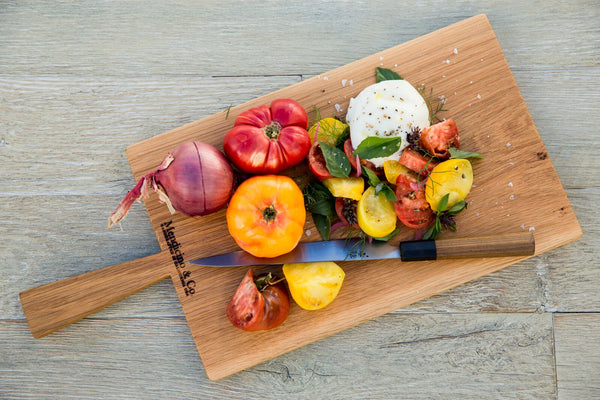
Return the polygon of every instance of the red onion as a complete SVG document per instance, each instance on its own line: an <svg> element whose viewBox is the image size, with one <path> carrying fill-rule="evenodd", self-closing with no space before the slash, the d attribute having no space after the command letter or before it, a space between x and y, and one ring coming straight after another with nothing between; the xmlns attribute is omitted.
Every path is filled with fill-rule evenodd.
<svg viewBox="0 0 600 400"><path fill-rule="evenodd" d="M182 143L166 156L157 169L143 176L132 190L126 195L117 208L109 217L109 228L123 220L127 214L134 201L148 197L148 183L157 193L160 201L166 204L172 214L176 211L189 216L205 215L221 209L228 201L233 190L234 180L233 170L225 157L218 149L204 142L195 141Z"/></svg>

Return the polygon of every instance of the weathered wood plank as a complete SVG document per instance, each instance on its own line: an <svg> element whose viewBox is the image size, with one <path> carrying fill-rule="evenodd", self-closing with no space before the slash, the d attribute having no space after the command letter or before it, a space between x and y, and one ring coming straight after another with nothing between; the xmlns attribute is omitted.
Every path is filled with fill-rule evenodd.
<svg viewBox="0 0 600 400"><path fill-rule="evenodd" d="M595 399L600 398L600 346L600 314L596 313L588 314L556 314L554 318L556 365L558 380L558 399Z"/></svg>
<svg viewBox="0 0 600 400"><path fill-rule="evenodd" d="M5 2L0 10L0 37L6 38L0 48L0 70L10 74L129 75L163 75L191 74L220 76L297 74L299 66L302 74L317 74L404 42L474 15L487 13L511 65L552 69L596 66L598 61L598 9L595 0L545 3L543 11L538 3L513 0L501 3L487 2L435 2L427 6L417 1L404 2L400 12L395 2L324 2L320 1L290 2L267 1L255 2L224 2L212 0L195 3L181 2L146 5L118 1L65 3ZM577 48L577 57L573 57L570 48Z"/></svg>
<svg viewBox="0 0 600 400"><path fill-rule="evenodd" d="M87 194L126 193L134 184L133 176L125 155L125 148L132 144L209 115L221 112L226 113L229 107L300 81L300 76L251 78L205 78L201 77L151 78L102 78L0 76L0 154L3 166L0 170L0 196L21 195L66 194L70 195Z"/></svg>
<svg viewBox="0 0 600 400"><path fill-rule="evenodd" d="M0 347L2 351L0 398L43 398L50 395L60 398L92 399L101 398L195 398L228 399L232 398L261 399L294 398L468 398L475 394L478 399L512 398L518 393L521 398L546 399L555 395L556 385L553 371L552 319L550 314L442 314L420 315L390 314L315 343L214 383L208 382L184 318L83 320L77 330L68 328L40 340L28 339L26 323L20 322L0 322ZM23 375L31 382L45 382L23 388Z"/></svg>

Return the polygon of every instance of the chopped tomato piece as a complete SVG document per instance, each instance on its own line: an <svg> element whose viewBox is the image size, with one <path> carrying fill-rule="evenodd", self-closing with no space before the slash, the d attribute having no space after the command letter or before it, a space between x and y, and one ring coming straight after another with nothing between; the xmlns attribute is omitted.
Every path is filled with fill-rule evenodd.
<svg viewBox="0 0 600 400"><path fill-rule="evenodd" d="M333 175L330 174L328 168L327 170L326 162L321 149L319 146L318 142L314 142L309 152L308 157L308 165L311 171L318 179L322 181L329 178L333 178Z"/></svg>
<svg viewBox="0 0 600 400"><path fill-rule="evenodd" d="M434 220L434 214L426 199L424 188L417 184L417 180L413 177L401 173L397 178L396 183L396 196L398 200L394 204L395 212L401 222L409 228L418 229L426 227Z"/></svg>
<svg viewBox="0 0 600 400"><path fill-rule="evenodd" d="M460 146L459 133L455 122L453 119L449 119L423 129L420 134L419 145L425 150L433 156L444 159L450 158L449 147L459 148Z"/></svg>
<svg viewBox="0 0 600 400"><path fill-rule="evenodd" d="M435 166L438 163L430 157L424 155L420 153L416 150L411 148L405 148L400 157L399 162L411 170L419 174L424 176L428 175Z"/></svg>

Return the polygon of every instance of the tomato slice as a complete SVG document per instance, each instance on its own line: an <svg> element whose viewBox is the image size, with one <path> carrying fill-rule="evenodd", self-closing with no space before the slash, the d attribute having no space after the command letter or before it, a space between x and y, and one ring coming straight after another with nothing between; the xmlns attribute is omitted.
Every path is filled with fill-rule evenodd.
<svg viewBox="0 0 600 400"><path fill-rule="evenodd" d="M413 177L401 174L397 176L396 185L396 189L395 193L398 200L394 204L394 209L399 220L406 226L410 228L417 229L427 227L435 218L434 214L426 199L424 188L415 188L417 184L417 180Z"/></svg>
<svg viewBox="0 0 600 400"><path fill-rule="evenodd" d="M411 148L405 148L400 157L399 162L406 167L419 174L423 176L427 176L437 163L430 157L428 157L420 153L416 150Z"/></svg>
<svg viewBox="0 0 600 400"><path fill-rule="evenodd" d="M429 153L434 156L439 158L446 159L450 157L449 149L450 147L459 148L460 146L459 133L455 122L452 118L423 129L420 134L419 145Z"/></svg>
<svg viewBox="0 0 600 400"><path fill-rule="evenodd" d="M262 290L259 290L255 282L252 269L250 269L243 278L234 295L230 301L227 308L227 315L231 323L237 328L248 331L264 330L273 328L281 324L286 318L289 313L290 302L288 293L282 281L275 284L268 283ZM265 278L264 276L258 276L257 280Z"/></svg>
<svg viewBox="0 0 600 400"><path fill-rule="evenodd" d="M363 194L357 205L357 221L362 231L373 238L381 238L390 234L395 230L397 220L393 202L389 201L383 193L376 194L375 187L369 186Z"/></svg>
<svg viewBox="0 0 600 400"><path fill-rule="evenodd" d="M323 155L322 151L317 142L315 142L311 147L308 156L308 165L311 171L316 178L322 181L326 179L333 178L333 175L330 174L327 168L325 159Z"/></svg>

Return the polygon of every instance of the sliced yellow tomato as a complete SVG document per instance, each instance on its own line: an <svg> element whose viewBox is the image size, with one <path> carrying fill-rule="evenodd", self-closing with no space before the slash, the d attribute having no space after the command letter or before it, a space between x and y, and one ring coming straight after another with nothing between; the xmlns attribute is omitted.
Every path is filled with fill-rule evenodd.
<svg viewBox="0 0 600 400"><path fill-rule="evenodd" d="M385 160L383 164L384 172L387 181L390 183L395 185L398 176L401 174L412 176L414 176L414 174L410 169L403 165L397 160Z"/></svg>
<svg viewBox="0 0 600 400"><path fill-rule="evenodd" d="M344 178L334 177L323 180L322 182L329 190L334 197L340 197L353 199L359 201L364 191L364 181L362 177L346 177Z"/></svg>
<svg viewBox="0 0 600 400"><path fill-rule="evenodd" d="M344 271L336 263L330 262L317 262L313 263L292 263L283 265L283 272L289 287L290 293L295 302L302 308L308 310L315 310L323 308L332 302L338 294L343 282L345 275Z"/></svg>
<svg viewBox="0 0 600 400"><path fill-rule="evenodd" d="M447 194L449 195L448 199L447 208L449 208L466 198L471 189L473 181L473 172L471 164L467 159L451 159L440 163L433 168L426 182L425 191L427 201L430 205L433 211L438 211L438 206L441 199Z"/></svg>
<svg viewBox="0 0 600 400"><path fill-rule="evenodd" d="M348 128L348 125L337 119L330 117L320 120L311 127L308 132L312 142L314 143L316 133L316 140L319 141L324 142L333 146L337 146Z"/></svg>
<svg viewBox="0 0 600 400"><path fill-rule="evenodd" d="M394 203L386 198L382 193L376 194L374 187L370 186L363 194L357 205L357 218L358 224L362 231L368 235L375 238L385 237L394 231L396 227L397 218L394 207Z"/></svg>

